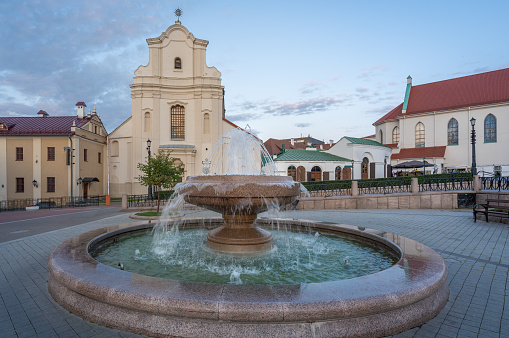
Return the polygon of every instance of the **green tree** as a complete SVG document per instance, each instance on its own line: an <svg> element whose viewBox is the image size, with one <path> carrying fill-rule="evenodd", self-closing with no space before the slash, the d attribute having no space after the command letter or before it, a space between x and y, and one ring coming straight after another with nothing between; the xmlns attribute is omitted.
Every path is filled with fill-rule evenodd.
<svg viewBox="0 0 509 338"><path fill-rule="evenodd" d="M138 163L137 167L142 173L142 175L135 178L143 185L146 186L156 186L160 188L171 189L180 181L184 174L184 169L181 164L175 165L176 159L172 157L171 158L169 153L159 152L156 156L151 158L145 163ZM157 198L158 202L157 207L157 212L159 212L160 206L160 189L157 190Z"/></svg>

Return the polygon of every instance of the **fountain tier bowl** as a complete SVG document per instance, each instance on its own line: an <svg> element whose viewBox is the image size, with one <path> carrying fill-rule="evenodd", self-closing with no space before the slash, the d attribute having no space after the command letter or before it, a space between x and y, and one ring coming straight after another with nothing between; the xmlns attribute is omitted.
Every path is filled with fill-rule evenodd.
<svg viewBox="0 0 509 338"><path fill-rule="evenodd" d="M446 304L449 293L447 282L447 268L442 258L429 247L407 238L385 232L348 225L296 220L279 220L280 225L300 226L315 231L356 239L386 249L399 257L398 263L385 271L357 278L330 282L288 285L241 285L201 283L149 277L113 268L97 262L90 256L89 251L105 242L130 233L150 228L150 224L120 225L92 231L65 241L53 250L49 259L49 291L56 301L68 310L90 321L111 327L152 336L215 337L237 336L252 337L270 336L279 337L367 337L392 335L422 324L437 315ZM220 225L222 219L187 220L186 226ZM273 220L259 219L257 223L271 225Z"/></svg>
<svg viewBox="0 0 509 338"><path fill-rule="evenodd" d="M184 196L186 202L214 211L221 213L224 220L224 225L209 232L205 246L214 251L233 254L250 255L270 251L273 247L272 235L267 231L262 229L255 224L257 214L267 210L271 206L281 206L294 202L300 193L300 183L294 182L292 178L287 176L224 175L218 176L200 176L188 177L185 183L178 186L177 191Z"/></svg>

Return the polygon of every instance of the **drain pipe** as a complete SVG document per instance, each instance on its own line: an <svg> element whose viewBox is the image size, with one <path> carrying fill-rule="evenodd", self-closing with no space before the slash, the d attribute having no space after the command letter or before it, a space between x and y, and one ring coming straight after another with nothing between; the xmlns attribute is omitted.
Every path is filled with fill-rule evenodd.
<svg viewBox="0 0 509 338"><path fill-rule="evenodd" d="M110 193L110 177L109 158L109 136L107 136L107 145L106 143L107 149L107 157L107 189L106 202L106 206L110 206L110 200L111 202Z"/></svg>

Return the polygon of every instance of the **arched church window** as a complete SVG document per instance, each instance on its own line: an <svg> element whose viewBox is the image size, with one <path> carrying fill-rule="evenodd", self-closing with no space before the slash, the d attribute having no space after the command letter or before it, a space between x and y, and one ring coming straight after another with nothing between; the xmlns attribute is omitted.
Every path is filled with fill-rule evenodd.
<svg viewBox="0 0 509 338"><path fill-rule="evenodd" d="M210 134L210 117L208 113L206 113L204 114L203 123L203 130L204 134Z"/></svg>
<svg viewBox="0 0 509 338"><path fill-rule="evenodd" d="M425 128L423 123L420 122L416 125L415 130L415 146L416 148L425 147Z"/></svg>
<svg viewBox="0 0 509 338"><path fill-rule="evenodd" d="M295 166L289 166L287 170L287 175L292 177L294 181L297 181L297 170Z"/></svg>
<svg viewBox="0 0 509 338"><path fill-rule="evenodd" d="M185 137L185 108L181 105L176 105L171 107L171 139L178 139L183 140Z"/></svg>
<svg viewBox="0 0 509 338"><path fill-rule="evenodd" d="M392 143L399 143L400 139L400 136L399 127L397 126L393 128L392 135Z"/></svg>
<svg viewBox="0 0 509 338"><path fill-rule="evenodd" d="M491 114L490 114L485 118L484 125L484 142L488 143L491 142L497 142L497 137L496 120L495 116Z"/></svg>
<svg viewBox="0 0 509 338"><path fill-rule="evenodd" d="M176 57L174 61L174 68L177 69L182 69L182 63L180 58L178 57Z"/></svg>
<svg viewBox="0 0 509 338"><path fill-rule="evenodd" d="M452 118L451 119L448 124L448 145L458 145L458 123L456 119Z"/></svg>

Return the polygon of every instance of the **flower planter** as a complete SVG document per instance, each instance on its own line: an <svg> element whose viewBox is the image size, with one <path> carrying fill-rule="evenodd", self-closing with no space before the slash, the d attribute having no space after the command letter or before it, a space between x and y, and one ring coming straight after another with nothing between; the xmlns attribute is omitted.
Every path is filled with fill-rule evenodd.
<svg viewBox="0 0 509 338"><path fill-rule="evenodd" d="M26 211L30 211L39 210L39 206L27 206L26 209Z"/></svg>

